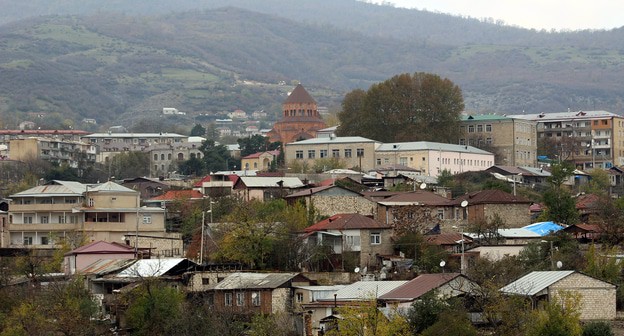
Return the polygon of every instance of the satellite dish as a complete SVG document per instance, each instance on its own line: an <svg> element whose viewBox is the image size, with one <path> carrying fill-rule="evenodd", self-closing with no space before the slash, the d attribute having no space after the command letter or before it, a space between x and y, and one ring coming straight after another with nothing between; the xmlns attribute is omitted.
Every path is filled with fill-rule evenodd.
<svg viewBox="0 0 624 336"><path fill-rule="evenodd" d="M420 185L420 189L426 189L427 185L426 183L421 183Z"/></svg>
<svg viewBox="0 0 624 336"><path fill-rule="evenodd" d="M460 203L461 207L465 207L464 208L468 206L468 202L469 201L465 200Z"/></svg>
<svg viewBox="0 0 624 336"><path fill-rule="evenodd" d="M441 260L439 265L441 266L439 267L444 267L446 264L447 263L443 260Z"/></svg>
<svg viewBox="0 0 624 336"><path fill-rule="evenodd" d="M364 267L362 271L363 274L367 274L367 267Z"/></svg>
<svg viewBox="0 0 624 336"><path fill-rule="evenodd" d="M557 261L556 265L558 269L561 269L563 265L562 261Z"/></svg>
<svg viewBox="0 0 624 336"><path fill-rule="evenodd" d="M252 298L255 299L257 298L258 294L255 292L254 291L251 295Z"/></svg>
<svg viewBox="0 0 624 336"><path fill-rule="evenodd" d="M359 273L360 272L360 268L358 267L357 266L354 270L354 273Z"/></svg>

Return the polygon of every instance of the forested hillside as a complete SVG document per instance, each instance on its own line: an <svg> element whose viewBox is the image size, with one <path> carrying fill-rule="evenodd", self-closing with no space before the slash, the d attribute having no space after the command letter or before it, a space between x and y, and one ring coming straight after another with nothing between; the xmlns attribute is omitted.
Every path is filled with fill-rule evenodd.
<svg viewBox="0 0 624 336"><path fill-rule="evenodd" d="M513 113L586 109L604 109L619 113L624 111L621 99L624 52L623 29L609 31L556 33L539 32L446 15L367 4L349 0L331 1L197 1L183 0L175 3L163 1L28 1L0 0L2 8L0 34L0 114L7 125L25 118L28 112L58 113L58 118L95 118L104 123L126 121L157 113L163 106L174 106L183 111L212 113L239 108L249 111L263 109L277 114L282 101L295 82L301 81L322 106L337 106L345 93L354 88L363 88L399 73L424 71L440 74L461 85L468 111ZM16 21L23 13L55 15ZM226 4L231 6L213 9Z"/></svg>

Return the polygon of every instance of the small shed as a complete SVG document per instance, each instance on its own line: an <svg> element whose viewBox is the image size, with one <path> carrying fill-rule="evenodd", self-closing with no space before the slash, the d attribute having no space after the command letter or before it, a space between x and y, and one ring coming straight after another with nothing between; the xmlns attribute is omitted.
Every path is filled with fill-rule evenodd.
<svg viewBox="0 0 624 336"><path fill-rule="evenodd" d="M535 271L528 274L500 289L501 292L511 295L519 295L529 297L535 306L541 301L545 301L556 300L559 294L563 292L568 292L575 293L580 295L580 320L612 320L616 318L616 285L592 277L576 271L568 270L566 271Z"/></svg>

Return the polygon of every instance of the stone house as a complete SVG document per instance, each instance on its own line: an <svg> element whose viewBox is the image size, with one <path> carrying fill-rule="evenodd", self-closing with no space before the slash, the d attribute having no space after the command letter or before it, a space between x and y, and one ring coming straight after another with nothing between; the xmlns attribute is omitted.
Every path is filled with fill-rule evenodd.
<svg viewBox="0 0 624 336"><path fill-rule="evenodd" d="M500 190L483 190L462 195L453 200L453 206L457 209L464 208L464 220L470 225L483 221L491 220L496 213L504 222L507 228L517 228L525 226L531 222L531 214L529 208L532 202L526 199L516 196L510 194ZM466 205L465 208L462 204Z"/></svg>
<svg viewBox="0 0 624 336"><path fill-rule="evenodd" d="M255 170L268 171L270 167L272 162L276 160L280 153L279 149L273 151L269 151L254 153L241 158L241 170Z"/></svg>
<svg viewBox="0 0 624 336"><path fill-rule="evenodd" d="M209 304L213 305L215 310L231 312L237 314L258 314L293 313L294 298L294 286L310 286L310 280L298 273L246 273L236 272L228 275L214 286L210 286L206 291L206 296Z"/></svg>
<svg viewBox="0 0 624 336"><path fill-rule="evenodd" d="M357 136L337 137L332 137L325 138L315 138L284 144L284 152L285 162L288 164L295 162L313 167L318 160L336 159L344 163L344 166L351 169L357 167L359 171L367 171L375 168L375 152L380 143L374 140L369 139Z"/></svg>
<svg viewBox="0 0 624 336"><path fill-rule="evenodd" d="M612 284L592 277L576 271L569 270L565 271L535 271L528 274L500 289L502 293L510 295L517 295L524 296L530 299L535 308L542 301L561 300L560 295L565 292L569 292L580 296L580 304L579 311L581 320L612 320L616 318L616 286Z"/></svg>
<svg viewBox="0 0 624 336"><path fill-rule="evenodd" d="M336 185L330 185L328 186L322 186L300 191L285 197L289 205L293 205L297 202L304 202L308 210L312 205L319 216L332 216L339 213L345 213L352 212L367 216L373 216L375 213L376 203L366 198L361 194Z"/></svg>
<svg viewBox="0 0 624 336"><path fill-rule="evenodd" d="M377 220L389 226L398 221L419 220L419 212L423 211L423 216L431 219L419 224L424 226L427 231L440 224L443 228L452 226L456 221L456 213L454 203L449 199L435 193L425 190L416 190L418 191L396 193L392 196L382 199L377 202Z"/></svg>
<svg viewBox="0 0 624 336"><path fill-rule="evenodd" d="M233 190L236 195L246 201L249 201L253 199L261 201L269 200L275 198L281 198L294 192L297 190L306 187L298 177L268 177L246 176L240 176L233 185Z"/></svg>
<svg viewBox="0 0 624 336"><path fill-rule="evenodd" d="M393 231L390 225L386 225L371 218L357 213L349 213L347 214L337 214L321 221L305 229L305 243L313 245L323 245L330 246L332 254L339 256L343 261L347 253L354 253L357 257L360 267L375 267L381 264L380 256L393 254L393 250L392 241ZM335 268L339 268L341 266L335 265L331 265Z"/></svg>
<svg viewBox="0 0 624 336"><path fill-rule="evenodd" d="M164 183L157 178L141 177L136 177L134 178L128 178L123 180L120 184L125 187L140 192L141 198L144 199L149 199L157 196L162 194L171 188L168 184Z"/></svg>

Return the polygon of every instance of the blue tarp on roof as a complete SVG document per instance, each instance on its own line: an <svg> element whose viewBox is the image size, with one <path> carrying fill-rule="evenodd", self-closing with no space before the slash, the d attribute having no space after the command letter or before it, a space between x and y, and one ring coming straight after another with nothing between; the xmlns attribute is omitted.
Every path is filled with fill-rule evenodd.
<svg viewBox="0 0 624 336"><path fill-rule="evenodd" d="M542 236L548 235L549 234L553 232L556 232L563 229L564 227L555 223L551 221L547 221L549 222L540 222L531 224L524 227L523 228L530 231L534 232Z"/></svg>

